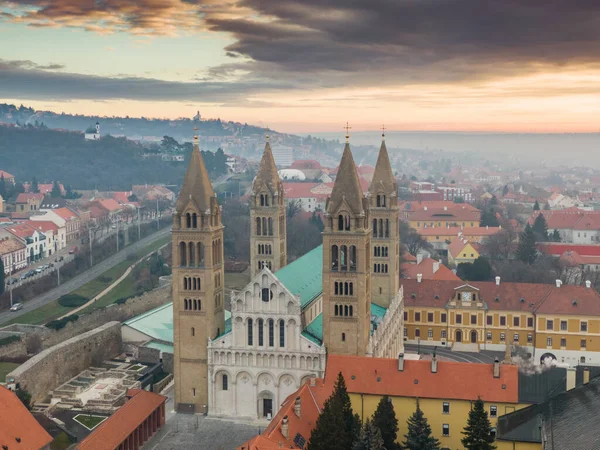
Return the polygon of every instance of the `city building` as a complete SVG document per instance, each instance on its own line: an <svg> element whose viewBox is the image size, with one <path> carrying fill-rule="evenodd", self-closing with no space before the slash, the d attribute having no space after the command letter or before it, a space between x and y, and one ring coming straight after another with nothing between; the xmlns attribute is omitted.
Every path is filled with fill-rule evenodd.
<svg viewBox="0 0 600 450"><path fill-rule="evenodd" d="M21 193L17 195L16 202L16 212L20 213L36 211L40 209L40 205L44 198L44 194L40 193Z"/></svg>
<svg viewBox="0 0 600 450"><path fill-rule="evenodd" d="M64 236L64 227L63 230L63 236L59 236L59 228L51 221L35 221L31 220L26 222L30 226L40 231L46 238L45 244L46 256L50 256L60 249L64 248L61 240Z"/></svg>
<svg viewBox="0 0 600 450"><path fill-rule="evenodd" d="M479 225L481 212L463 204L456 204L452 207L446 205L442 208L430 208L426 205L422 209L411 214L409 219L409 223L412 228L419 230L423 228L431 228L435 227L439 228L450 227L475 227Z"/></svg>
<svg viewBox="0 0 600 450"><path fill-rule="evenodd" d="M27 223L20 223L18 224L10 225L4 228L4 229L10 233L23 243L26 245L27 262L28 264L43 258L47 256L46 242L47 242L45 234Z"/></svg>
<svg viewBox="0 0 600 450"><path fill-rule="evenodd" d="M473 218L479 223L481 215L481 211L474 206L468 203L463 203L457 204L452 201L434 200L429 201L423 200L419 200L415 201L405 201L399 202L400 218L411 223L411 216L416 213L425 210L452 210L457 207L461 210L466 210L471 212L473 216L469 216L468 219Z"/></svg>
<svg viewBox="0 0 600 450"><path fill-rule="evenodd" d="M533 225L538 214L542 214L546 220L548 232L552 233L556 230L559 232L562 242L578 244L596 244L600 243L600 211L582 211L572 207L572 209L547 211L534 211L529 220L529 224Z"/></svg>
<svg viewBox="0 0 600 450"><path fill-rule="evenodd" d="M15 176L3 170L0 170L0 178L3 178L5 182L5 183L9 183L13 185L15 184Z"/></svg>
<svg viewBox="0 0 600 450"><path fill-rule="evenodd" d="M26 245L18 239L4 236L0 238L0 256L2 259L5 274L10 274L27 266L27 258Z"/></svg>
<svg viewBox="0 0 600 450"><path fill-rule="evenodd" d="M98 121L97 121L95 125L95 127L88 127L88 128L85 133L84 136L86 140L96 140L100 139L100 125Z"/></svg>
<svg viewBox="0 0 600 450"><path fill-rule="evenodd" d="M476 242L470 242L465 238L455 238L448 246L448 262L455 265L462 263L473 263L480 255L480 245Z"/></svg>
<svg viewBox="0 0 600 450"><path fill-rule="evenodd" d="M438 280L448 280L459 281L460 279L453 271L443 264L441 260L436 260L429 257L425 257L421 254L419 254L414 262L402 262L400 276L404 279L415 279Z"/></svg>

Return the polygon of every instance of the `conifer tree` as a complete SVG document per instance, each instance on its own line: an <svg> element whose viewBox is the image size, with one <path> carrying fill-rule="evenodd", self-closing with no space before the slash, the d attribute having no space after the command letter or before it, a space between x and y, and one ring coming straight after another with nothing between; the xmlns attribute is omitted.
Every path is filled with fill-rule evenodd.
<svg viewBox="0 0 600 450"><path fill-rule="evenodd" d="M2 198L6 198L7 197L6 192L6 184L3 173L0 176L0 195Z"/></svg>
<svg viewBox="0 0 600 450"><path fill-rule="evenodd" d="M484 407L484 403L479 397L470 412L467 424L462 433L465 437L461 441L464 446L467 450L493 450L497 447L493 444L494 439L491 433L492 429L488 416L488 414Z"/></svg>
<svg viewBox="0 0 600 450"><path fill-rule="evenodd" d="M536 200L534 204L533 209L534 211L538 211L540 210L540 206L538 201Z"/></svg>
<svg viewBox="0 0 600 450"><path fill-rule="evenodd" d="M384 445L386 450L393 450L401 448L396 442L398 430L398 421L391 401L388 396L384 396L380 401L376 410L373 416L372 424L380 430Z"/></svg>
<svg viewBox="0 0 600 450"><path fill-rule="evenodd" d="M36 177L33 177L30 187L29 192L32 193L39 193L39 187L38 182Z"/></svg>
<svg viewBox="0 0 600 450"><path fill-rule="evenodd" d="M59 183L56 181L54 181L53 186L51 193L51 197L54 198L59 198L61 195L62 194Z"/></svg>
<svg viewBox="0 0 600 450"><path fill-rule="evenodd" d="M440 441L431 435L431 428L419 405L419 402L417 398L416 410L407 422L408 426L408 432L405 436L405 440L402 445L407 450L438 450L440 445Z"/></svg>
<svg viewBox="0 0 600 450"><path fill-rule="evenodd" d="M384 442L382 438L380 430L368 419L363 426L357 439L352 448L354 450L388 450L388 447L384 446Z"/></svg>
<svg viewBox="0 0 600 450"><path fill-rule="evenodd" d="M346 450L351 449L355 441L360 430L360 421L357 415L353 415L349 395L348 395L344 378L340 371L332 394L326 401L320 415L312 432L307 448L309 450Z"/></svg>
<svg viewBox="0 0 600 450"><path fill-rule="evenodd" d="M527 224L523 233L521 233L519 240L519 244L517 250L517 259L527 264L533 264L537 257L537 250L535 244L536 241L534 233L530 225Z"/></svg>
<svg viewBox="0 0 600 450"><path fill-rule="evenodd" d="M534 232L535 238L539 241L545 242L549 240L548 233L548 229L546 220L543 214L538 214L535 220L532 228Z"/></svg>
<svg viewBox="0 0 600 450"><path fill-rule="evenodd" d="M557 229L555 229L552 234L551 239L554 242L561 242L561 238L560 233Z"/></svg>

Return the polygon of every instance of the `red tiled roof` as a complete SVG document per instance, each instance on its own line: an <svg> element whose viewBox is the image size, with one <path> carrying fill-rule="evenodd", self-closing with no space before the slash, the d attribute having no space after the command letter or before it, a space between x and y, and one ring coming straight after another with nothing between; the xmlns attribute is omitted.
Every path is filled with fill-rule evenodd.
<svg viewBox="0 0 600 450"><path fill-rule="evenodd" d="M116 211L118 211L122 209L121 205L115 200L113 199L100 199L96 201L102 206L102 207L111 212Z"/></svg>
<svg viewBox="0 0 600 450"><path fill-rule="evenodd" d="M404 371L398 371L398 359L390 359L335 355L331 353L328 357L325 380L326 384L333 384L339 373L343 374L349 393L354 393L400 397L410 397L444 399L475 400L479 397L487 402L518 403L518 367L511 365L501 365L499 378L493 378L493 364L476 364L457 362L438 361L437 373L431 373L431 360L404 360Z"/></svg>
<svg viewBox="0 0 600 450"><path fill-rule="evenodd" d="M162 404L166 401L166 397L161 395L142 390L130 392L129 394L136 394L128 401L81 442L77 448L80 450L94 450L115 449L154 411Z"/></svg>
<svg viewBox="0 0 600 450"><path fill-rule="evenodd" d="M15 225L6 227L5 229L17 237L24 238L32 236L37 230L31 226L27 223L21 223Z"/></svg>
<svg viewBox="0 0 600 450"><path fill-rule="evenodd" d="M535 312L545 314L569 315L600 316L600 295L592 288L588 288L580 286L567 285L563 285L559 288L553 288Z"/></svg>
<svg viewBox="0 0 600 450"><path fill-rule="evenodd" d="M422 210L425 206L429 209L442 209L446 206L449 210L458 206L465 209L477 213L481 212L474 206L468 203L457 204L452 201L437 201L433 200L431 201L403 201L399 202L399 207L401 211L415 211Z"/></svg>
<svg viewBox="0 0 600 450"><path fill-rule="evenodd" d="M585 245L565 243L536 243L538 250L552 256L559 256L568 251L576 252L582 256L600 256L600 245Z"/></svg>
<svg viewBox="0 0 600 450"><path fill-rule="evenodd" d="M0 240L0 255L3 255L15 252L16 251L21 250L27 248L24 244L15 239L7 238L2 239L4 240Z"/></svg>
<svg viewBox="0 0 600 450"><path fill-rule="evenodd" d="M419 229L418 233L422 236L456 235L457 237L461 232L464 237L473 236L490 236L496 234L503 229L500 227L478 227L430 227ZM412 215L410 220L414 220Z"/></svg>
<svg viewBox="0 0 600 450"><path fill-rule="evenodd" d="M454 238L448 247L448 254L453 256L455 258L458 256L469 243L468 240L465 244L462 240L458 238Z"/></svg>
<svg viewBox="0 0 600 450"><path fill-rule="evenodd" d="M0 170L0 177L2 177L2 175L5 179L9 179L13 178L14 180L14 175L11 174L3 170Z"/></svg>
<svg viewBox="0 0 600 450"><path fill-rule="evenodd" d="M291 199L294 198L314 198L325 197L330 194L317 194L312 192L311 189L315 187L320 185L321 183L284 182L283 182L283 186L285 198Z"/></svg>
<svg viewBox="0 0 600 450"><path fill-rule="evenodd" d="M292 163L290 167L291 169L295 169L302 170L302 169L309 170L320 170L321 166L319 162L315 160L297 160Z"/></svg>
<svg viewBox="0 0 600 450"><path fill-rule="evenodd" d="M543 214L546 220L547 224L549 230L560 229L573 229L584 230L589 229L600 230L600 211L583 211L576 208L569 208L569 209L549 211L537 211L532 214L528 221L530 225L533 225L538 214Z"/></svg>
<svg viewBox="0 0 600 450"><path fill-rule="evenodd" d="M114 200L122 204L126 203L130 203L129 200L130 195L131 197L131 192L114 192L112 195Z"/></svg>
<svg viewBox="0 0 600 450"><path fill-rule="evenodd" d="M431 258L425 258L418 264L402 263L401 267L402 269L402 277L410 279L416 279L418 274L422 274L423 279L434 280L439 280L460 281L460 278L451 270L443 264ZM434 265L439 264L439 268L434 272Z"/></svg>
<svg viewBox="0 0 600 450"><path fill-rule="evenodd" d="M52 231L53 231L54 235L56 235L58 231L58 226L54 223L51 221L27 221L26 223L32 227L33 227L43 232Z"/></svg>
<svg viewBox="0 0 600 450"><path fill-rule="evenodd" d="M600 256L581 256L577 251L566 250L560 257L560 261L563 266L570 266L568 267L587 265L600 265Z"/></svg>
<svg viewBox="0 0 600 450"><path fill-rule="evenodd" d="M26 203L31 200L38 200L42 201L44 198L44 194L40 193L21 193L17 195L16 203Z"/></svg>
<svg viewBox="0 0 600 450"><path fill-rule="evenodd" d="M362 165L358 167L358 170L359 174L373 174L375 171L375 167L368 165Z"/></svg>
<svg viewBox="0 0 600 450"><path fill-rule="evenodd" d="M407 263L410 262L415 262L416 264L417 258L408 252L407 252L403 254L401 258L403 262Z"/></svg>
<svg viewBox="0 0 600 450"><path fill-rule="evenodd" d="M298 448L294 442L295 435L299 434L307 441L309 440L312 430L315 425L325 400L331 395L332 389L332 384L327 384L321 379L315 379L315 386L311 386L309 382L303 385L293 394L286 398L277 414L272 420L263 433L238 447L238 450L245 449L259 450L279 448ZM281 432L281 425L284 417L288 417L288 437L286 438ZM301 412L301 419L294 412L294 406L297 398L300 398Z"/></svg>
<svg viewBox="0 0 600 450"><path fill-rule="evenodd" d="M445 209L441 208L432 209L432 208L417 210L410 217L410 221L439 221L443 220L448 221L478 221L479 217L478 213L466 208L457 207Z"/></svg>
<svg viewBox="0 0 600 450"><path fill-rule="evenodd" d="M11 391L0 385L0 446L6 446L9 450L13 449L34 450L43 448L52 442L52 438L36 420L23 404L19 398ZM16 438L21 439L18 443Z"/></svg>
<svg viewBox="0 0 600 450"><path fill-rule="evenodd" d="M61 208L59 208L54 210L54 212L62 218L66 220L76 218L78 217L76 213L70 209L65 207Z"/></svg>

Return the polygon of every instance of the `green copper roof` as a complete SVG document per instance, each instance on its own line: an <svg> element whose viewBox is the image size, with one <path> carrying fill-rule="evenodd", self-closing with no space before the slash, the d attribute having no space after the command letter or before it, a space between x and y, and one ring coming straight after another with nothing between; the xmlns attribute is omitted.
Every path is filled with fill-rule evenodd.
<svg viewBox="0 0 600 450"><path fill-rule="evenodd" d="M124 324L136 330L149 336L155 340L165 343L173 343L173 311L172 302L171 302L153 309L124 322ZM225 330L222 335L226 334L231 331L231 312L225 309Z"/></svg>
<svg viewBox="0 0 600 450"><path fill-rule="evenodd" d="M160 343L161 342L152 341L145 344L144 347L156 349L164 353L169 353L173 354L174 353L174 349L173 345Z"/></svg>
<svg viewBox="0 0 600 450"><path fill-rule="evenodd" d="M322 314L319 314L304 330L302 333L303 336L312 341L322 346L323 333L322 318ZM376 316L380 321L386 313L386 308L377 305L371 302L371 316Z"/></svg>
<svg viewBox="0 0 600 450"><path fill-rule="evenodd" d="M293 295L299 295L301 307L304 308L312 301L321 295L322 291L322 278L323 248L321 244L298 259L276 272L275 275Z"/></svg>

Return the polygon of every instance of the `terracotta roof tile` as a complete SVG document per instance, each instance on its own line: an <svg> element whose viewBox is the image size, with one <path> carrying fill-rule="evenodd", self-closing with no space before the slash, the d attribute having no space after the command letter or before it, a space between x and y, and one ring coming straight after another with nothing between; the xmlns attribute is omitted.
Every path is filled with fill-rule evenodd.
<svg viewBox="0 0 600 450"><path fill-rule="evenodd" d="M58 231L58 227L54 222L50 221L28 221L27 224L37 229L42 232L53 231L53 232L55 236Z"/></svg>
<svg viewBox="0 0 600 450"><path fill-rule="evenodd" d="M402 274L404 278L412 279L416 279L418 274L422 275L423 279L432 280L439 280L460 281L460 278L451 270L443 264L431 258L425 258L418 264L414 264L402 263ZM436 271L434 272L435 265L439 265Z"/></svg>
<svg viewBox="0 0 600 450"><path fill-rule="evenodd" d="M16 239L6 238L0 241L0 255L5 255L17 251L22 250L26 248L25 244L22 243Z"/></svg>
<svg viewBox="0 0 600 450"><path fill-rule="evenodd" d="M537 243L537 249L549 255L558 256L562 255L566 251L574 251L583 256L600 256L600 245L584 245L565 243Z"/></svg>
<svg viewBox="0 0 600 450"><path fill-rule="evenodd" d="M11 391L0 385L0 447L5 446L9 449L37 450L43 448L50 443L53 439L35 419L15 394ZM19 444L15 439L20 438Z"/></svg>
<svg viewBox="0 0 600 450"><path fill-rule="evenodd" d="M44 194L40 193L19 193L16 200L17 205L19 203L26 203L31 200L38 200L42 201L44 198Z"/></svg>
<svg viewBox="0 0 600 450"><path fill-rule="evenodd" d="M0 170L0 177L4 177L6 179L14 179L14 175L11 174L3 170Z"/></svg>
<svg viewBox="0 0 600 450"><path fill-rule="evenodd" d="M53 211L57 214L62 218L66 220L70 219L74 219L78 217L76 213L70 209L66 207L62 207L64 208L58 208Z"/></svg>
<svg viewBox="0 0 600 450"><path fill-rule="evenodd" d="M457 362L438 361L437 373L431 373L431 360L404 360L404 371L398 371L398 360L352 356L328 355L325 382L331 385L337 378L339 371L343 374L349 393L442 399L475 400L479 397L488 402L518 403L518 367L510 365L501 365L499 378L493 378L493 364L476 364Z"/></svg>
<svg viewBox="0 0 600 450"><path fill-rule="evenodd" d="M297 160L292 163L290 167L291 169L295 169L302 170L302 169L309 170L321 170L321 166L319 162L315 160Z"/></svg>
<svg viewBox="0 0 600 450"><path fill-rule="evenodd" d="M137 392L128 392L134 396L129 400L111 416L101 424L76 447L80 450L98 450L115 449L157 408L167 400L165 396L141 390Z"/></svg>

